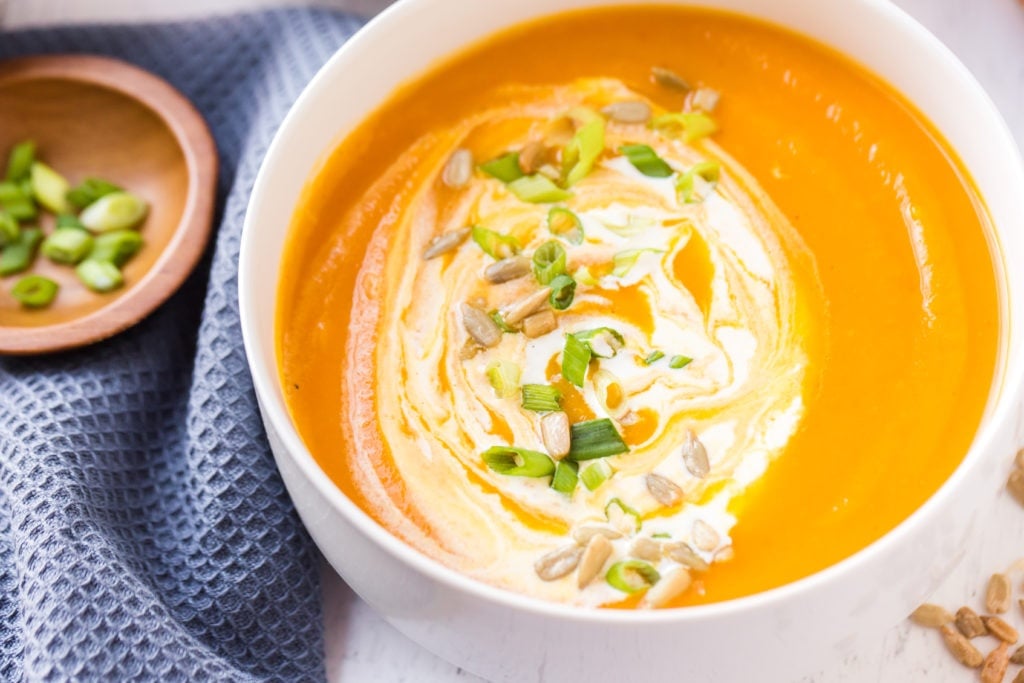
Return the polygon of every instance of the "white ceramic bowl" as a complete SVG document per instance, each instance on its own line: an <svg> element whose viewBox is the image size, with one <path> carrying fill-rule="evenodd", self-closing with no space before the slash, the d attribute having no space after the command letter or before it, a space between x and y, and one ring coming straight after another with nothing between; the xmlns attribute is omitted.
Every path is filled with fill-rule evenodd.
<svg viewBox="0 0 1024 683"><path fill-rule="evenodd" d="M1024 263L1024 172L1013 140L990 100L956 58L923 28L886 0L710 0L690 2L736 11L783 25L830 45L868 67L908 97L933 122L964 161L988 205L995 224L1003 280L1001 365L985 420L961 466L929 501L891 533L848 559L803 580L758 595L707 606L652 612L590 611L537 601L474 582L407 547L370 519L335 487L308 452L287 415L276 367L274 316L280 257L293 210L305 182L326 153L400 83L419 74L425 66L475 40L510 25L556 11L595 5L628 4L622 0L404 0L381 15L338 51L305 90L276 135L254 187L243 236L239 281L243 330L248 357L270 442L286 485L302 519L325 556L352 588L404 634L451 662L494 681L792 681L828 660L838 661L856 648L862 636L875 637L900 620L950 572L984 522L987 506L1004 479L1012 446L1011 424L1024 380L1024 269L1004 266Z"/></svg>

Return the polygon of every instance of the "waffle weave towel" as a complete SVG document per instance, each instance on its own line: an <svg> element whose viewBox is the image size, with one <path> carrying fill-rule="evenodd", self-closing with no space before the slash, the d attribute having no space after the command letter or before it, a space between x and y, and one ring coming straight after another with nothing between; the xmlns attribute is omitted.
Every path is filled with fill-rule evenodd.
<svg viewBox="0 0 1024 683"><path fill-rule="evenodd" d="M0 360L0 680L314 681L323 679L323 636L316 554L287 497L268 450L248 374L240 334L236 288L240 233L247 200L259 165L272 136L292 101L319 67L360 25L356 19L332 12L304 9L269 12L190 23L137 26L100 26L0 34L0 57L59 52L97 53L122 58L165 77L195 103L211 127L221 156L216 232L207 257L182 289L143 323L112 340L79 351L42 358Z"/></svg>

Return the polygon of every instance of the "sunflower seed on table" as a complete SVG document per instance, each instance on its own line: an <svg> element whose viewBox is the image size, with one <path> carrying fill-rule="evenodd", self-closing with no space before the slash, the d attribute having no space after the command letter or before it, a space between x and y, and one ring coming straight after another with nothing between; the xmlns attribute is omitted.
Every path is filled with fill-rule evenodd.
<svg viewBox="0 0 1024 683"><path fill-rule="evenodd" d="M447 186L453 189L460 189L468 184L472 176L473 166L473 159L472 154L469 150L460 148L454 151L446 163L442 175L442 182Z"/></svg>
<svg viewBox="0 0 1024 683"><path fill-rule="evenodd" d="M525 175L531 175L535 173L546 163L548 154L548 148L542 141L532 141L524 146L519 154L518 161L520 169Z"/></svg>
<svg viewBox="0 0 1024 683"><path fill-rule="evenodd" d="M436 236L430 240L423 254L424 260L430 260L453 250L462 244L470 234L471 228L461 228Z"/></svg>
<svg viewBox="0 0 1024 683"><path fill-rule="evenodd" d="M953 621L954 617L944 608L938 605L925 603L919 606L909 617L911 621L921 626L933 628L938 628Z"/></svg>
<svg viewBox="0 0 1024 683"><path fill-rule="evenodd" d="M652 111L650 106L645 102L639 100L621 101L612 103L604 107L600 112L613 121L621 123L645 123L652 117Z"/></svg>
<svg viewBox="0 0 1024 683"><path fill-rule="evenodd" d="M645 477L645 484L648 491L655 500L660 504L666 507L672 507L678 504L683 498L683 490L676 484L668 478L654 472L650 472Z"/></svg>
<svg viewBox="0 0 1024 683"><path fill-rule="evenodd" d="M995 616L983 616L981 619L990 634L1002 641L1008 643L1015 643L1018 639L1018 633L1015 628L999 617Z"/></svg>
<svg viewBox="0 0 1024 683"><path fill-rule="evenodd" d="M1006 574L996 573L989 580L986 592L985 602L986 610L994 614L1004 614L1009 610L1012 593L1012 589L1010 581Z"/></svg>
<svg viewBox="0 0 1024 683"><path fill-rule="evenodd" d="M982 665L984 658L980 651L975 647L960 633L948 625L940 627L940 632L947 647L956 660L963 665L970 668L978 668Z"/></svg>
<svg viewBox="0 0 1024 683"><path fill-rule="evenodd" d="M491 264L485 269L484 274L485 279L490 283L495 284L501 284L519 278L528 274L531 270L530 260L523 256L515 255L498 261Z"/></svg>
<svg viewBox="0 0 1024 683"><path fill-rule="evenodd" d="M690 85L680 76L671 70L663 67L654 66L651 70L651 76L653 81L659 85L672 89L683 91L690 91Z"/></svg>
<svg viewBox="0 0 1024 683"><path fill-rule="evenodd" d="M692 532L694 544L698 549L709 552L715 550L720 542L720 537L717 531L703 520L698 520L693 524Z"/></svg>
<svg viewBox="0 0 1024 683"><path fill-rule="evenodd" d="M662 548L664 556L673 561L700 572L705 572L710 569L710 565L688 544L684 542L674 542L676 543L664 544Z"/></svg>
<svg viewBox="0 0 1024 683"><path fill-rule="evenodd" d="M464 327L474 341L487 349L498 344L502 336L502 331L486 312L468 303L461 303L461 309Z"/></svg>
<svg viewBox="0 0 1024 683"><path fill-rule="evenodd" d="M507 324L512 325L517 324L530 315L534 313L546 303L550 295L551 291L551 287L544 287L508 305L503 312L503 317Z"/></svg>
<svg viewBox="0 0 1024 683"><path fill-rule="evenodd" d="M613 549L611 542L604 535L596 534L590 538L580 559L577 571L577 584L580 589L585 588L598 574L611 554Z"/></svg>
<svg viewBox="0 0 1024 683"><path fill-rule="evenodd" d="M573 539L580 545L586 545L594 535L602 535L611 540L614 540L622 537L623 533L618 530L611 527L598 525L588 525L579 527L572 532Z"/></svg>
<svg viewBox="0 0 1024 683"><path fill-rule="evenodd" d="M578 565L583 549L576 545L568 545L545 554L535 562L534 568L539 578L545 581L554 581L571 573Z"/></svg>
<svg viewBox="0 0 1024 683"><path fill-rule="evenodd" d="M980 677L981 683L1001 683L1005 676L1008 666L1008 645L1004 642L999 645L996 649L992 651L985 657Z"/></svg>
<svg viewBox="0 0 1024 683"><path fill-rule="evenodd" d="M652 562L657 562L661 557L662 552L661 543L655 539L644 537L636 538L630 548L630 554L634 557Z"/></svg>
<svg viewBox="0 0 1024 683"><path fill-rule="evenodd" d="M546 450L553 459L560 460L569 452L571 443L569 418L564 411L553 411L541 417L540 422L542 439Z"/></svg>
<svg viewBox="0 0 1024 683"><path fill-rule="evenodd" d="M987 629L979 616L970 607L964 606L957 611L955 618L955 624L960 633L967 638L973 638L987 635Z"/></svg>
<svg viewBox="0 0 1024 683"><path fill-rule="evenodd" d="M529 338L536 338L555 330L557 327L557 320L554 313L550 310L543 310L526 317L522 324L522 328L523 334Z"/></svg>
<svg viewBox="0 0 1024 683"><path fill-rule="evenodd" d="M692 429L687 429L682 449L682 455L684 464L689 472L695 477L703 479L710 473L710 464L706 449L695 433Z"/></svg>
<svg viewBox="0 0 1024 683"><path fill-rule="evenodd" d="M688 589L692 580L690 574L685 568L677 567L667 573L651 588L646 593L641 604L646 607L661 607L680 595Z"/></svg>

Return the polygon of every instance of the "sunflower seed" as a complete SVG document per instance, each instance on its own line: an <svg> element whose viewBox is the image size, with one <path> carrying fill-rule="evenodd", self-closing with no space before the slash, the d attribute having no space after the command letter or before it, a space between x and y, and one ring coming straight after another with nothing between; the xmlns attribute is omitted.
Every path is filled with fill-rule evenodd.
<svg viewBox="0 0 1024 683"><path fill-rule="evenodd" d="M656 540L645 537L640 537L635 540L630 549L630 555L639 559L647 560L651 562L657 562L661 557L661 544Z"/></svg>
<svg viewBox="0 0 1024 683"><path fill-rule="evenodd" d="M684 79L674 72L666 68L656 66L651 68L651 76L653 81L659 85L672 89L684 91L690 90L690 86Z"/></svg>
<svg viewBox="0 0 1024 683"><path fill-rule="evenodd" d="M1012 588L1008 577L1005 574L997 573L990 578L986 592L985 604L987 611L996 614L1004 614L1009 610L1011 599Z"/></svg>
<svg viewBox="0 0 1024 683"><path fill-rule="evenodd" d="M980 677L981 683L1001 683L1005 676L1008 665L1009 654L1008 653L1008 645L1004 642L991 652L987 656L984 661Z"/></svg>
<svg viewBox="0 0 1024 683"><path fill-rule="evenodd" d="M601 110L604 115L613 121L621 123L646 123L651 117L652 111L649 105L643 101L635 100L633 101L625 101L615 102L608 105Z"/></svg>
<svg viewBox="0 0 1024 683"><path fill-rule="evenodd" d="M959 609L956 614L955 621L956 627L963 636L967 638L972 638L987 635L987 629L981 619L971 608L964 606Z"/></svg>
<svg viewBox="0 0 1024 683"><path fill-rule="evenodd" d="M1015 466L1018 468L1024 469L1024 448L1017 451L1015 458Z"/></svg>
<svg viewBox="0 0 1024 683"><path fill-rule="evenodd" d="M507 282L521 277L529 273L531 269L530 261L525 257L516 255L506 258L493 263L486 268L484 272L484 276L487 281L493 284L498 284Z"/></svg>
<svg viewBox="0 0 1024 683"><path fill-rule="evenodd" d="M713 559L714 562L725 562L734 560L735 552L732 546L726 546L715 552Z"/></svg>
<svg viewBox="0 0 1024 683"><path fill-rule="evenodd" d="M682 455L684 463L688 471L695 477L703 479L710 473L710 465L706 449L703 444L698 438L692 429L687 429L682 449Z"/></svg>
<svg viewBox="0 0 1024 683"><path fill-rule="evenodd" d="M668 558L678 563L700 572L705 572L710 569L710 565L688 544L684 542L677 542L662 545L663 554Z"/></svg>
<svg viewBox="0 0 1024 683"><path fill-rule="evenodd" d="M430 240L426 249L423 254L424 260L430 260L453 250L463 243L470 233L471 228L461 228L436 236Z"/></svg>
<svg viewBox="0 0 1024 683"><path fill-rule="evenodd" d="M648 492L662 505L666 507L672 507L678 504L683 498L683 490L676 484L668 478L656 473L652 472L645 475L645 482Z"/></svg>
<svg viewBox="0 0 1024 683"><path fill-rule="evenodd" d="M502 332L495 322L483 311L467 303L462 303L461 309L464 327L469 334L477 343L486 348L494 347L501 340Z"/></svg>
<svg viewBox="0 0 1024 683"><path fill-rule="evenodd" d="M536 338L555 330L557 327L557 320L553 312L549 310L544 310L529 316L523 321L522 326L523 334L529 338Z"/></svg>
<svg viewBox="0 0 1024 683"><path fill-rule="evenodd" d="M581 545L587 545L591 539L596 535L601 535L611 540L619 539L624 535L619 530L605 526L590 525L580 527L574 530L572 534L574 540Z"/></svg>
<svg viewBox="0 0 1024 683"><path fill-rule="evenodd" d="M503 317L507 324L512 325L517 324L536 311L547 302L551 292L550 287L545 287L531 294L508 305L503 312Z"/></svg>
<svg viewBox="0 0 1024 683"><path fill-rule="evenodd" d="M720 537L717 531L708 524L702 520L698 520L693 524L692 533L694 544L698 549L709 552L717 548L720 542Z"/></svg>
<svg viewBox="0 0 1024 683"><path fill-rule="evenodd" d="M663 606L686 591L691 584L691 576L686 569L680 567L671 570L666 574L646 593L642 602L643 606L655 608Z"/></svg>
<svg viewBox="0 0 1024 683"><path fill-rule="evenodd" d="M571 573L578 565L583 549L576 545L568 545L545 554L535 562L534 567L536 573L543 581L554 581Z"/></svg>
<svg viewBox="0 0 1024 683"><path fill-rule="evenodd" d="M1012 683L1024 683L1024 670L1020 670L1014 678Z"/></svg>
<svg viewBox="0 0 1024 683"><path fill-rule="evenodd" d="M946 625L940 628L940 632L947 647L956 660L966 667L973 668L977 668L982 665L984 658L980 652L962 635L950 626Z"/></svg>
<svg viewBox="0 0 1024 683"><path fill-rule="evenodd" d="M611 554L613 549L611 542L603 535L596 533L588 542L580 560L577 572L577 584L580 589L585 588L598 574Z"/></svg>
<svg viewBox="0 0 1024 683"><path fill-rule="evenodd" d="M463 149L456 149L449 158L444 168L442 175L442 180L445 185L454 189L459 189L467 185L472 176L473 164L473 159L472 154L469 150Z"/></svg>
<svg viewBox="0 0 1024 683"><path fill-rule="evenodd" d="M1024 664L1024 644L1016 649L1009 659L1011 663L1019 665Z"/></svg>
<svg viewBox="0 0 1024 683"><path fill-rule="evenodd" d="M1007 488L1013 497L1020 505L1024 506L1024 470L1020 469L1015 469L1009 476L1007 482Z"/></svg>
<svg viewBox="0 0 1024 683"><path fill-rule="evenodd" d="M716 90L705 87L700 87L693 93L691 102L694 108L710 113L714 111L720 99L720 94Z"/></svg>
<svg viewBox="0 0 1024 683"><path fill-rule="evenodd" d="M570 422L566 413L561 410L544 415L540 420L540 424L543 443L549 455L556 460L561 460L570 451Z"/></svg>
<svg viewBox="0 0 1024 683"><path fill-rule="evenodd" d="M1016 629L1001 618L994 616L983 616L981 619L990 634L1007 643L1015 643L1018 639L1018 633Z"/></svg>
<svg viewBox="0 0 1024 683"><path fill-rule="evenodd" d="M932 604L921 604L909 617L911 621L921 626L932 628L938 628L953 621L954 617L944 608L938 605Z"/></svg>
<svg viewBox="0 0 1024 683"><path fill-rule="evenodd" d="M532 141L524 146L519 154L518 161L521 170L524 174L531 175L535 173L547 162L548 150L545 144L539 141Z"/></svg>

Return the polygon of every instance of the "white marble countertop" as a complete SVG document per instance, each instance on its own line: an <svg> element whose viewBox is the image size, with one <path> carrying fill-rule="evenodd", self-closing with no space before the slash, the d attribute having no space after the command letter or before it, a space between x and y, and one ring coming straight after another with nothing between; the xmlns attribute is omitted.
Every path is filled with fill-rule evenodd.
<svg viewBox="0 0 1024 683"><path fill-rule="evenodd" d="M986 88L1014 132L1019 145L1024 146L1024 8L1015 0L894 0L945 42ZM331 570L324 568L324 592L328 681L335 683L478 683L483 680L442 661L405 638L369 609ZM945 651L936 633L902 624L878 636L871 647L844 661L837 661L806 681L816 683L840 683L928 681L941 683L976 680L976 674L957 665ZM0 26L9 27L90 21L165 19L200 16L275 4L302 4L304 0L61 0L0 0ZM948 606L971 605L979 610L985 580L995 570L1007 567L1024 554L1024 510L1002 494L990 533L978 539L959 568L940 588L933 600ZM369 16L389 4L389 0L322 0L317 4L340 7ZM1017 443L1024 443L1024 405L1016 429ZM1013 613L1017 627L1024 626L1024 614ZM774 682L760 675L755 680Z"/></svg>

